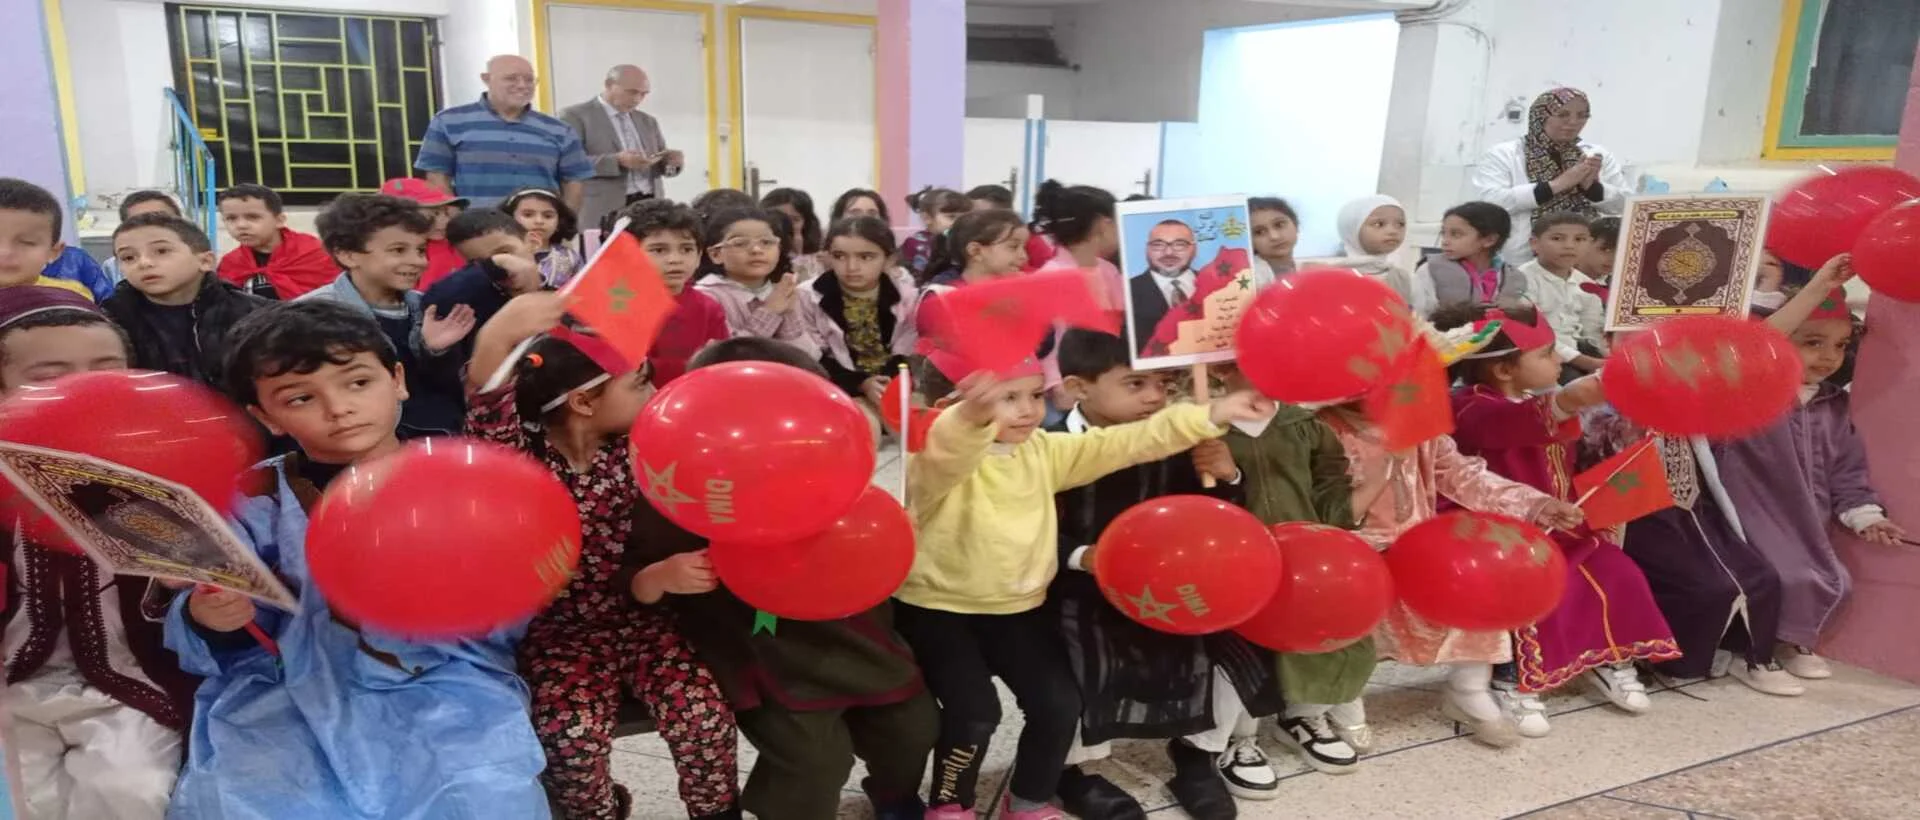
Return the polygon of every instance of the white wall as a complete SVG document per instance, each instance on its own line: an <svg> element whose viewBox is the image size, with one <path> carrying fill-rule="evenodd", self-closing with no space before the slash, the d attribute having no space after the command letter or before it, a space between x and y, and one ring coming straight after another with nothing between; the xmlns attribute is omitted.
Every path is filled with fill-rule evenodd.
<svg viewBox="0 0 1920 820"><path fill-rule="evenodd" d="M1194 121L1198 115L1204 33L1209 29L1257 25L1356 14L1356 9L1335 9L1243 0L1109 0L1056 11L1056 38L1069 61L1081 66L1074 115L1081 119L1123 121ZM1275 78L1276 88L1288 82L1309 81L1314 67L1302 66L1302 76Z"/></svg>
<svg viewBox="0 0 1920 820"><path fill-rule="evenodd" d="M1465 182L1469 169L1487 147L1525 133L1524 109L1542 90L1567 85L1587 91L1595 114L1584 135L1636 169L1653 166L1757 159L1779 22L1780 0L1613 0L1604 4L1573 0L1472 0L1441 22L1404 22L1380 179L1383 190L1413 204L1415 222L1437 221L1443 209L1471 197ZM1510 102L1522 107L1520 122L1509 121L1503 113Z"/></svg>
<svg viewBox="0 0 1920 820"><path fill-rule="evenodd" d="M96 196L172 184L172 159L167 147L171 113L164 108L161 89L172 85L173 75L163 0L60 0L68 38L78 131L89 194ZM488 55L504 52L526 53L528 30L524 0L197 0L197 5L233 5L327 11L376 13L440 18L446 100L455 101L478 96L480 67Z"/></svg>

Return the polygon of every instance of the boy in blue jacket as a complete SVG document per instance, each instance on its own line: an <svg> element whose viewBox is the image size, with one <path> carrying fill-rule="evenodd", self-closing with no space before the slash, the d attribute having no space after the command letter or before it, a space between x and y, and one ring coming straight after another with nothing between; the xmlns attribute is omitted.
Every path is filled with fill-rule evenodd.
<svg viewBox="0 0 1920 820"><path fill-rule="evenodd" d="M292 437L300 451L261 465L265 495L247 498L235 511L240 536L300 599L294 613L260 607L234 592L203 590L176 598L165 625L166 645L178 654L183 669L206 678L197 692L186 765L176 787L168 817L206 819L548 818L548 804L537 778L546 761L529 719L528 690L516 674L512 634L438 642L416 642L358 627L332 612L308 571L305 547L308 511L331 480L353 466L395 453L398 410L407 393L394 348L374 320L344 305L321 301L271 304L235 326L224 375L230 395L275 434ZM277 644L278 658L245 630L254 622Z"/></svg>

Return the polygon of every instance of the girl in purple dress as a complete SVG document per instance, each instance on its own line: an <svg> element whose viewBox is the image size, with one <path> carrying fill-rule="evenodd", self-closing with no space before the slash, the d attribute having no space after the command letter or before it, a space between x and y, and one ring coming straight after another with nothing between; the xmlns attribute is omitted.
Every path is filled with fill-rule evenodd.
<svg viewBox="0 0 1920 820"><path fill-rule="evenodd" d="M1625 711L1644 714L1651 703L1634 667L1636 660L1663 661L1680 657L1678 646L1638 566L1617 545L1585 525L1552 534L1567 561L1568 585L1560 605L1540 622L1514 632L1515 679L1502 690L1523 736L1540 737L1550 729L1537 695L1583 677L1592 689ZM1470 324L1479 332L1498 320L1501 331L1486 348L1454 364L1454 375L1463 384L1453 395L1457 443L1463 453L1483 457L1493 472L1531 486L1562 501L1571 501L1576 448L1581 437L1579 410L1605 402L1599 379L1586 377L1555 390L1560 374L1553 331L1530 306L1501 310L1484 305L1443 306L1433 320L1443 330Z"/></svg>
<svg viewBox="0 0 1920 820"><path fill-rule="evenodd" d="M1849 592L1852 582L1828 535L1836 522L1870 542L1892 545L1905 540L1907 532L1889 520L1869 480L1865 449L1849 418L1849 392L1827 381L1842 365L1853 327L1842 286L1852 275L1847 255L1840 255L1817 272L1809 285L1767 320L1791 335L1805 367L1799 403L1785 418L1752 437L1716 446L1715 454L1730 497L1750 542L1772 562L1782 581L1782 608L1776 656L1790 674L1807 679L1823 679L1833 675L1826 662L1813 652L1823 630Z"/></svg>

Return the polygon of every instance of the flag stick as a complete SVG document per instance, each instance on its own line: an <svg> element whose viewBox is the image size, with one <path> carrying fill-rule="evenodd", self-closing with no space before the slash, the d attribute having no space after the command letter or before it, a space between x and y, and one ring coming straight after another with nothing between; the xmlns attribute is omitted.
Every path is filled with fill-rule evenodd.
<svg viewBox="0 0 1920 820"><path fill-rule="evenodd" d="M902 504L906 504L908 491L907 464L909 457L909 441L911 437L911 392L913 387L908 366L903 363L898 366L898 378L902 384L899 403L899 425L896 431L900 452L900 462L899 497Z"/></svg>
<svg viewBox="0 0 1920 820"><path fill-rule="evenodd" d="M1206 363L1196 363L1191 365L1192 397L1196 402L1204 405L1210 401L1211 394ZM1200 476L1203 488L1211 489L1215 487L1217 482L1214 476L1208 474Z"/></svg>
<svg viewBox="0 0 1920 820"><path fill-rule="evenodd" d="M1602 488L1608 485L1612 479L1652 448L1653 438L1648 436L1635 445L1640 450L1622 462L1602 480L1586 491L1574 502L1574 506L1583 508L1586 503ZM1545 532L1550 535L1558 528L1550 527Z"/></svg>

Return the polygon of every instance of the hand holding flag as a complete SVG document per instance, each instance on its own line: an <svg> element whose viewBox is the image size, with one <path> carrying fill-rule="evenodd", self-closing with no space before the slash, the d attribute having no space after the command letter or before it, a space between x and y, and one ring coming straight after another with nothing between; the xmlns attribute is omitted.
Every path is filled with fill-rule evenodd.
<svg viewBox="0 0 1920 820"><path fill-rule="evenodd" d="M1595 530L1606 529L1673 506L1674 501L1664 462L1659 456L1656 438L1649 436L1588 471L1574 478L1573 485L1580 494L1578 503L1586 512L1588 525Z"/></svg>

